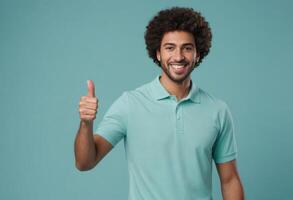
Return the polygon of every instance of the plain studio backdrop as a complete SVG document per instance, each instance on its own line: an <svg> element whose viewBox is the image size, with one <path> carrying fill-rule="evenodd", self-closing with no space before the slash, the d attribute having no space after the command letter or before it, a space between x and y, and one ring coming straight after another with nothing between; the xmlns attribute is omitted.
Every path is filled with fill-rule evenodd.
<svg viewBox="0 0 293 200"><path fill-rule="evenodd" d="M212 49L198 69L193 72L192 77L196 84L213 95L227 102L233 114L239 154L238 159L238 167L244 186L247 199L256 200L285 200L293 198L293 158L291 145L293 141L292 93L293 51L292 1L256 1L252 0L222 1L187 0L183 1L160 1L156 0L140 1L98 1L32 0L28 1L0 0L0 110L0 199L10 200L23 199L29 200L39 199L46 200L67 199L76 200L91 199L122 200L127 199L128 189L128 174L123 142L119 143L97 167L87 172L79 172L75 167L73 146L74 140L79 124L78 105L80 96L87 94L86 80L91 79L95 82L97 96L101 103L95 124L95 128L111 104L124 90L131 90L154 79L160 70L147 55L144 42L144 34L147 23L159 10L176 6L186 6L201 11L209 22L213 32ZM213 191L215 199L221 199L218 177L214 167L213 172Z"/></svg>

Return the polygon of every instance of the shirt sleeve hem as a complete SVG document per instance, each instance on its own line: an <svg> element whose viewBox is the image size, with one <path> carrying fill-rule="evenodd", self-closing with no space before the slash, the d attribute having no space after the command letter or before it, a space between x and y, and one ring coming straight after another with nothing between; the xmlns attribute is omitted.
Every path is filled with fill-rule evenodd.
<svg viewBox="0 0 293 200"><path fill-rule="evenodd" d="M228 162L233 160L237 158L237 152L233 152L235 153L232 153L226 156L218 158L214 158L215 163L219 164L222 163Z"/></svg>
<svg viewBox="0 0 293 200"><path fill-rule="evenodd" d="M110 136L106 134L101 133L103 132L97 131L96 131L95 135L96 134L102 137L109 142L112 146L113 147L115 147L117 143L117 141Z"/></svg>

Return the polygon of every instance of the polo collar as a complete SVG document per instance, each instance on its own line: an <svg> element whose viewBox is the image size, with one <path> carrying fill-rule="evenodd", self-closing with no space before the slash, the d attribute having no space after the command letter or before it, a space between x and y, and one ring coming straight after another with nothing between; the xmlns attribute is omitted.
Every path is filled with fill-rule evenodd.
<svg viewBox="0 0 293 200"><path fill-rule="evenodd" d="M153 95L156 100L161 100L167 98L171 96L161 83L159 79L160 78L159 74L151 83L151 91ZM192 87L191 85L191 89L189 93L184 99L184 100L188 100L189 99L195 103L200 103L199 89L191 80Z"/></svg>

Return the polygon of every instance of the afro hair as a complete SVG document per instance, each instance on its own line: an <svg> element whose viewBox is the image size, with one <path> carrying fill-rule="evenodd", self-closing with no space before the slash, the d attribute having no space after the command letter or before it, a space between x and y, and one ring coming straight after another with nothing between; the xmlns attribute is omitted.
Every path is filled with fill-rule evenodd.
<svg viewBox="0 0 293 200"><path fill-rule="evenodd" d="M165 33L175 31L185 31L190 33L194 36L196 47L197 52L199 55L199 59L195 66L197 66L201 63L203 58L208 54L211 46L212 33L208 23L205 19L200 12L195 11L191 8L177 7L173 7L173 8L162 10L155 16L151 20L147 26L146 31L144 36L147 50L149 56L159 67L161 62L157 59L156 52L160 47L162 39Z"/></svg>

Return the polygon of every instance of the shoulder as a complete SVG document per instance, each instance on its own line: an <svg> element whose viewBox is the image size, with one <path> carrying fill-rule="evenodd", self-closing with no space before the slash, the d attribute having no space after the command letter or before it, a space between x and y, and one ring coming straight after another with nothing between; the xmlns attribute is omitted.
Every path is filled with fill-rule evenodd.
<svg viewBox="0 0 293 200"><path fill-rule="evenodd" d="M223 128L228 127L233 124L232 116L230 111L229 107L226 102L221 99L220 99L201 89L199 89L199 90L201 97L201 105L203 105L207 111L213 113L213 117L216 123L219 130L223 130Z"/></svg>
<svg viewBox="0 0 293 200"><path fill-rule="evenodd" d="M127 96L129 101L141 99L147 100L145 99L150 99L150 98L152 94L151 90L150 86L151 87L150 83L146 83L148 84L144 84L135 88L136 89L129 90L124 92L126 96Z"/></svg>
<svg viewBox="0 0 293 200"><path fill-rule="evenodd" d="M217 110L218 111L222 111L228 109L228 106L226 102L219 98L218 98L211 94L201 88L199 88L199 93L201 100L201 102L202 104L210 107Z"/></svg>

